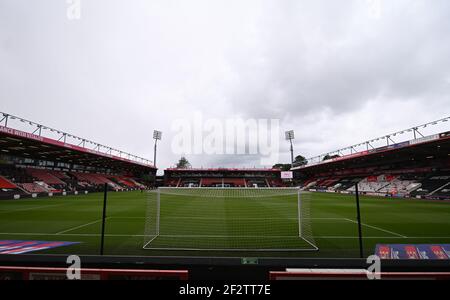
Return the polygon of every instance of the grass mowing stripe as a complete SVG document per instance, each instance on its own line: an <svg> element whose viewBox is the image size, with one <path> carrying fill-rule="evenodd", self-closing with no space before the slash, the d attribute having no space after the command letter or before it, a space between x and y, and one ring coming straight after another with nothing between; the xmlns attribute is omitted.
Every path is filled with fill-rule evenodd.
<svg viewBox="0 0 450 300"><path fill-rule="evenodd" d="M33 210L37 209L41 209L51 207L57 207L64 206L69 204L71 203L65 203L61 204L45 205L34 207L32 207L20 209L16 209L10 210L0 211L0 214L6 214L14 212L25 211Z"/></svg>

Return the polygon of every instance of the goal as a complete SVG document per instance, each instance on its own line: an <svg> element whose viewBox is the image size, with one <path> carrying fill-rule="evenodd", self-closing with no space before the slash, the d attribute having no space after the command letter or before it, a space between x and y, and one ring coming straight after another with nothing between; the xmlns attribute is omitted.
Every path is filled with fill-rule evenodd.
<svg viewBox="0 0 450 300"><path fill-rule="evenodd" d="M313 238L310 219L310 209L311 193L301 191L297 188L160 188L148 192L145 230L144 249L163 250L247 251L313 251L318 250Z"/></svg>

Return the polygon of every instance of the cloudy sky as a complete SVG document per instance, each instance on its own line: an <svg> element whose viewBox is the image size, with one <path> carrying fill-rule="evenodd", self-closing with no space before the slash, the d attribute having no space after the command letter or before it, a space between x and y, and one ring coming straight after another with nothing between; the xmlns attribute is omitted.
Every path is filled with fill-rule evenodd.
<svg viewBox="0 0 450 300"><path fill-rule="evenodd" d="M148 158L153 158L152 130L158 129L164 132L158 155L158 167L163 168L173 165L180 155L173 152L172 141L177 132L173 128L174 120L189 119L200 113L203 118L223 121L230 118L253 119L280 119L280 161L289 162L288 146L281 133L290 128L296 130L295 153L312 156L418 124L450 115L450 2L446 0L396 0L314 1L286 0L206 1L136 0L81 0L81 19L68 19L68 8L74 8L64 0L0 0L0 110L32 120ZM193 166L260 166L259 155L188 155Z"/></svg>

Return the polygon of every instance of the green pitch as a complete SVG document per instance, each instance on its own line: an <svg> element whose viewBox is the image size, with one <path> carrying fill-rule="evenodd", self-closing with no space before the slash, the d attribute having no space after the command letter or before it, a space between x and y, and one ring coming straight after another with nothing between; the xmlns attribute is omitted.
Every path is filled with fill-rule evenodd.
<svg viewBox="0 0 450 300"><path fill-rule="evenodd" d="M261 256L321 257L357 257L359 253L357 231L355 201L353 196L336 194L314 193L311 200L310 222L315 243L320 250L308 252L303 251L269 252L175 251L143 250L148 194L139 192L109 193L106 224L105 255L166 255ZM35 253L68 254L99 254L103 194L90 194L74 196L0 201L0 240L12 239L24 240L63 241L81 242L76 245L43 251ZM192 220L179 220L167 223L171 216L192 216L203 211L188 197L178 196L170 205L161 205L161 239L153 244L192 245L211 243L210 239L220 239L214 243L225 243L223 236L231 232L236 238L227 239L227 245L235 243L242 245L249 243L247 238L237 235L239 230L245 230L244 236L253 230L254 236L264 236L266 231L276 232L277 237L271 237L270 242L260 244L268 248L303 248L301 239L290 238L296 234L295 204L284 199L287 204L275 209L261 209L242 198L236 198L232 206L242 207L246 216L237 214L237 207L218 206L203 216L202 227L196 228L197 232L188 236ZM361 206L365 254L372 254L377 243L450 243L450 202L361 197ZM202 233L208 233L209 238L199 237ZM248 218L249 210L255 218ZM230 210L234 214L226 215ZM278 216L274 222L272 216ZM222 214L218 219L216 214ZM177 238L181 234L186 236Z"/></svg>

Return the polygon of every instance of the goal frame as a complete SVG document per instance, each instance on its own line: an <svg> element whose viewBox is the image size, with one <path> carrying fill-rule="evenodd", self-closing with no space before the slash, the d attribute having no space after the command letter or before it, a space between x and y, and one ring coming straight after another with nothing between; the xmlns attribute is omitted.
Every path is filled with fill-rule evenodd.
<svg viewBox="0 0 450 300"><path fill-rule="evenodd" d="M144 236L151 238L148 240L144 239L143 250L164 251L184 251L207 252L315 252L319 250L315 243L302 235L303 228L302 223L302 205L301 194L303 191L298 187L278 187L274 188L268 187L249 188L237 187L160 187L155 190L151 191L156 193L156 223L155 234L147 236L145 231ZM247 191L256 190L281 190L292 191L296 190L297 198L297 211L298 233L297 237L311 247L309 248L203 248L181 247L148 247L152 242L160 236L161 203L161 191L165 190L175 190L179 191L184 190L190 191L195 190L243 190ZM304 192L309 194L311 192ZM200 238L202 235L198 235Z"/></svg>

